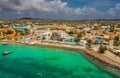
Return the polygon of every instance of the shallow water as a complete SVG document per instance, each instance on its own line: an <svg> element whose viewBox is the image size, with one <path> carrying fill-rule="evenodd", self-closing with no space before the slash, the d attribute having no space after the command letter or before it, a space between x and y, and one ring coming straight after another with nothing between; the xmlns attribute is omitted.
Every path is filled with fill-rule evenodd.
<svg viewBox="0 0 120 78"><path fill-rule="evenodd" d="M1 55L0 58L0 78L114 78L112 75L106 72L101 70L95 66L95 65L88 61L88 60L78 53L73 51L64 50L60 49L49 48L37 47L33 46L19 45L0 45L0 50L1 54L4 50L11 50L12 52L11 54L4 56Z"/></svg>

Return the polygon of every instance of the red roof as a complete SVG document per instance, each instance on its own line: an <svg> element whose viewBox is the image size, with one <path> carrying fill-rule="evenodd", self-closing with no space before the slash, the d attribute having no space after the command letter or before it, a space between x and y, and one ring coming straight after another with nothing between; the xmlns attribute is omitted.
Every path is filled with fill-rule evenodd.
<svg viewBox="0 0 120 78"><path fill-rule="evenodd" d="M109 34L111 38L114 38L118 35L112 32L109 33Z"/></svg>
<svg viewBox="0 0 120 78"><path fill-rule="evenodd" d="M26 22L26 24L32 24L32 22L28 22L30 21Z"/></svg>

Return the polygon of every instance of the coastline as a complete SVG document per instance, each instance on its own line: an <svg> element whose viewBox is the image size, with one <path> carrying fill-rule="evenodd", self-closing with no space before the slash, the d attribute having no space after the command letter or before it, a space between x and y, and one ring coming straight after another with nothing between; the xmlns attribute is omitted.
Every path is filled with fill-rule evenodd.
<svg viewBox="0 0 120 78"><path fill-rule="evenodd" d="M116 58L111 58L109 55L105 54L101 54L91 49L87 48L83 47L85 46L74 45L70 45L66 44L56 43L42 42L35 42L31 44L31 41L30 43L26 43L13 41L3 41L5 42L16 43L26 45L37 46L46 47L57 48L69 50L73 50L79 53L84 55L84 54L91 57L96 60L97 60L101 63L102 63L106 66L111 67L115 69L120 70L120 60L114 59Z"/></svg>
<svg viewBox="0 0 120 78"><path fill-rule="evenodd" d="M12 42L26 45L38 46L45 47L59 48L63 49L72 50L79 52L79 53L84 52L84 53L97 59L102 62L107 63L105 64L110 64L112 68L113 67L114 67L120 70L120 61L117 60L113 58L111 58L107 55L105 54L101 54L91 49L88 49L83 46L76 45L72 45L57 43L53 43L43 42L39 42L32 44L27 43L17 42L14 41Z"/></svg>

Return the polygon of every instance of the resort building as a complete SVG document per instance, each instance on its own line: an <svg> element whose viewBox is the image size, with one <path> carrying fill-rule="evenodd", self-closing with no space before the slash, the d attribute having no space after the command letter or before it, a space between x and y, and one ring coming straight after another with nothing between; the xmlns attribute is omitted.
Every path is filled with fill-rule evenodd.
<svg viewBox="0 0 120 78"><path fill-rule="evenodd" d="M37 39L43 40L43 37L44 33L48 32L50 30L47 28L35 28L33 29L34 35L36 38Z"/></svg>
<svg viewBox="0 0 120 78"><path fill-rule="evenodd" d="M21 31L24 31L26 29L30 29L32 27L29 25L25 26L21 26L21 27L12 26L11 28Z"/></svg>
<svg viewBox="0 0 120 78"><path fill-rule="evenodd" d="M64 43L68 42L72 43L75 42L74 37L70 36L66 36L63 41Z"/></svg>
<svg viewBox="0 0 120 78"><path fill-rule="evenodd" d="M46 41L50 41L51 40L52 32L44 32L41 36L42 40Z"/></svg>

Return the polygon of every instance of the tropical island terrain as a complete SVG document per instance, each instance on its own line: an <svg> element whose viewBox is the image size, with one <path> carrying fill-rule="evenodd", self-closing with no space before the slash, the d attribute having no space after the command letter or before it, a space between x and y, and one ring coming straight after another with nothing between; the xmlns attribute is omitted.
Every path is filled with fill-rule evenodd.
<svg viewBox="0 0 120 78"><path fill-rule="evenodd" d="M0 61L0 78L120 78L120 73L119 75L120 69L120 0L0 0L0 54L1 52Z"/></svg>
<svg viewBox="0 0 120 78"><path fill-rule="evenodd" d="M71 48L75 48L73 47L78 46L78 49L82 48L83 49L89 49L96 52L97 53L104 55L104 54L108 57L112 58L120 63L119 61L120 53L120 21L118 20L49 20L51 19L46 20L42 19L38 19L22 18L23 19L15 20L1 20L0 23L0 39L3 41L12 41L24 43L29 44L44 44L45 46L45 43L51 44L55 44L59 47L61 45L65 45L74 46ZM60 44L60 45L59 45L56 44ZM54 46L56 45L52 45Z"/></svg>

